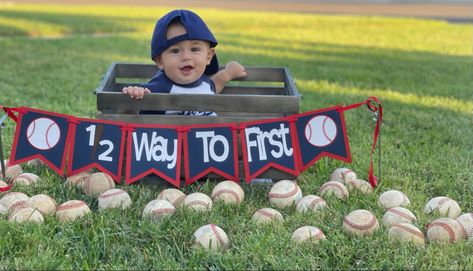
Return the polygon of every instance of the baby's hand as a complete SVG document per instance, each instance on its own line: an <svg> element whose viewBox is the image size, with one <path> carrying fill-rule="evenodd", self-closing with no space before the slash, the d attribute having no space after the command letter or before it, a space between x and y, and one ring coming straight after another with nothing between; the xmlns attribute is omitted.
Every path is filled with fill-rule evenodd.
<svg viewBox="0 0 473 271"><path fill-rule="evenodd" d="M228 63L227 63L225 67L225 70L228 75L230 75L230 80L247 76L247 73L245 69L241 64L236 61L232 61Z"/></svg>
<svg viewBox="0 0 473 271"><path fill-rule="evenodd" d="M139 100L137 99L142 99L145 94L147 93L151 93L151 91L147 88L140 87L134 86L130 86L128 87L124 87L122 90L123 93L129 95L130 97Z"/></svg>

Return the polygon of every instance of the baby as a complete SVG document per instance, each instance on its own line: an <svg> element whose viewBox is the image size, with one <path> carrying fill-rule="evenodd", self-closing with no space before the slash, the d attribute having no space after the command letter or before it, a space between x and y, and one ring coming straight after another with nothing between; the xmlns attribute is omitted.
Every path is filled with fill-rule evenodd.
<svg viewBox="0 0 473 271"><path fill-rule="evenodd" d="M216 94L220 93L228 81L247 76L245 68L236 61L232 61L226 64L225 68L219 71L219 66L215 50L217 42L213 35L203 20L194 12L187 10L174 10L159 19L155 27L151 43L151 57L160 70L148 83L137 86L124 87L122 92L135 99L142 99L146 93L180 93L203 94ZM215 116L215 112L185 111L166 111L165 114L195 115ZM140 113L165 113L158 111L143 111Z"/></svg>

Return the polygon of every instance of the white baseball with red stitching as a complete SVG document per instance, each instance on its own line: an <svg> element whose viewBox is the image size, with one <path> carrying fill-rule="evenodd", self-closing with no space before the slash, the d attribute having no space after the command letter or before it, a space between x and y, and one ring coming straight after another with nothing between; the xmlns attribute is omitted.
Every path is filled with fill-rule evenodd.
<svg viewBox="0 0 473 271"><path fill-rule="evenodd" d="M473 213L465 213L456 218L456 221L460 223L464 230L467 234L465 235L468 235L471 231L473 227Z"/></svg>
<svg viewBox="0 0 473 271"><path fill-rule="evenodd" d="M183 206L187 207L193 210L201 212L205 211L209 211L212 209L213 203L212 199L207 195L203 193L197 192L187 195L183 202Z"/></svg>
<svg viewBox="0 0 473 271"><path fill-rule="evenodd" d="M252 215L252 221L258 224L264 224L283 221L284 219L283 215L278 211L272 208L262 208L258 210Z"/></svg>
<svg viewBox="0 0 473 271"><path fill-rule="evenodd" d="M10 192L6 194L0 199L0 204L4 206L8 211L14 203L15 204L18 201L28 201L29 197L25 194L21 192Z"/></svg>
<svg viewBox="0 0 473 271"><path fill-rule="evenodd" d="M27 186L32 185L38 182L40 178L36 174L30 173L22 173L12 180L12 183L15 185L25 185Z"/></svg>
<svg viewBox="0 0 473 271"><path fill-rule="evenodd" d="M22 173L23 173L23 171L21 165L19 164L14 165L10 166L8 164L8 160L5 160L5 168L6 166L5 174L8 179L12 180ZM1 164L0 166L0 171L1 169ZM0 176L1 178L1 173Z"/></svg>
<svg viewBox="0 0 473 271"><path fill-rule="evenodd" d="M70 222L80 218L91 212L90 208L88 206L84 201L80 200L70 200L66 202L57 207L56 212L56 218L61 222Z"/></svg>
<svg viewBox="0 0 473 271"><path fill-rule="evenodd" d="M91 174L90 172L85 171L74 175L69 176L66 180L66 184L68 187L72 187L75 186L82 189L87 180L90 178Z"/></svg>
<svg viewBox="0 0 473 271"><path fill-rule="evenodd" d="M349 234L357 236L369 236L373 235L373 233L379 229L379 225L378 221L372 212L363 209L359 209L353 211L344 217L343 222L343 229Z"/></svg>
<svg viewBox="0 0 473 271"><path fill-rule="evenodd" d="M175 213L176 209L174 205L167 201L166 200L156 199L157 200L153 200L146 205L142 213L143 218L150 218L151 220L155 220L155 221L161 218L168 216L170 216Z"/></svg>
<svg viewBox="0 0 473 271"><path fill-rule="evenodd" d="M319 228L312 226L303 226L298 228L293 232L292 237L292 241L299 244L305 242L310 241L317 242L320 240L325 240L326 238L324 234Z"/></svg>
<svg viewBox="0 0 473 271"><path fill-rule="evenodd" d="M432 222L427 225L427 240L430 242L455 243L467 237L461 224L455 220L450 218L438 218Z"/></svg>
<svg viewBox="0 0 473 271"><path fill-rule="evenodd" d="M357 178L356 173L350 169L346 168L337 168L330 174L329 181L333 181L340 182L344 184L346 184L347 181L352 180L356 180Z"/></svg>
<svg viewBox="0 0 473 271"><path fill-rule="evenodd" d="M28 204L33 208L37 209L43 216L52 215L54 215L56 211L57 205L56 201L51 197L47 195L43 194L37 194L39 195L35 195L28 200Z"/></svg>
<svg viewBox="0 0 473 271"><path fill-rule="evenodd" d="M274 206L281 208L288 207L298 203L297 202L302 198L302 192L301 190L295 181L285 180L281 180L273 185L268 194L269 202Z"/></svg>
<svg viewBox="0 0 473 271"><path fill-rule="evenodd" d="M318 196L314 195L306 195L300 200L299 201L296 206L296 211L300 213L311 212L316 212L322 209L327 207L327 205L326 201L322 198Z"/></svg>
<svg viewBox="0 0 473 271"><path fill-rule="evenodd" d="M110 189L100 194L99 198L98 199L98 208L101 209L118 208L123 210L131 206L132 202L130 197L128 193L124 190L120 189L117 189L113 188L115 189Z"/></svg>
<svg viewBox="0 0 473 271"><path fill-rule="evenodd" d="M209 224L201 227L194 232L194 246L206 249L213 251L220 250L226 250L229 246L229 240L227 235L223 229L218 226L214 224Z"/></svg>
<svg viewBox="0 0 473 271"><path fill-rule="evenodd" d="M424 211L426 214L430 214L434 213L438 215L443 217L447 217L455 219L456 218L461 214L461 210L460 207L456 201L448 197L440 196L442 197L435 197L429 200L426 204Z"/></svg>
<svg viewBox="0 0 473 271"><path fill-rule="evenodd" d="M320 187L319 191L319 195L324 198L328 198L329 197L334 196L339 199L340 199L344 200L349 198L349 193L347 187L342 183L334 181L330 181L325 183Z"/></svg>
<svg viewBox="0 0 473 271"><path fill-rule="evenodd" d="M383 224L386 228L390 228L392 224L403 223L414 223L417 219L415 215L409 210L405 208L401 207L395 207L388 209L383 216L382 221L383 219Z"/></svg>
<svg viewBox="0 0 473 271"><path fill-rule="evenodd" d="M425 238L423 233L417 227L412 224L408 223L397 223L392 225L389 229L388 233L388 237L391 242L402 242L400 243L408 242L412 243L416 245L425 245Z"/></svg>
<svg viewBox="0 0 473 271"><path fill-rule="evenodd" d="M186 196L187 195L183 192L177 189L173 188L169 188L160 192L157 198L157 199L161 199L169 201L171 203L177 208L181 205L184 200Z"/></svg>
<svg viewBox="0 0 473 271"><path fill-rule="evenodd" d="M359 179L356 179L352 180L347 180L346 182L346 186L349 192L354 191L355 191L362 194L370 194L373 192L373 188L370 183L364 180Z"/></svg>
<svg viewBox="0 0 473 271"><path fill-rule="evenodd" d="M213 201L222 201L226 204L239 204L243 202L244 198L244 192L241 186L236 182L229 180L218 183L216 186L215 186L211 194L211 197Z"/></svg>
<svg viewBox="0 0 473 271"><path fill-rule="evenodd" d="M40 212L34 208L30 207L26 207L19 210L11 214L8 219L9 222L23 223L26 222L38 223L39 224L44 222L44 219Z"/></svg>
<svg viewBox="0 0 473 271"><path fill-rule="evenodd" d="M107 174L103 172L99 172L89 175L91 176L87 179L85 181L82 188L84 193L88 195L98 195L106 191L115 187L115 184L112 178Z"/></svg>
<svg viewBox="0 0 473 271"><path fill-rule="evenodd" d="M405 207L409 205L410 201L406 195L402 192L398 190L389 190L380 195L378 199L378 205L387 209L394 207Z"/></svg>

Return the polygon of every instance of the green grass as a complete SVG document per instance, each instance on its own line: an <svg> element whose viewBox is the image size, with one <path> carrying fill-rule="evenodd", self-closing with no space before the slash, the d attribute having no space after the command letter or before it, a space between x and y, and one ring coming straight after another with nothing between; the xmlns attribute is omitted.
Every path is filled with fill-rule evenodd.
<svg viewBox="0 0 473 271"><path fill-rule="evenodd" d="M48 168L23 168L41 176L42 182L33 187L13 189L24 191L29 195L44 193L51 195L60 203L73 199L85 200L94 212L82 221L62 225L50 217L41 225L16 225L0 219L0 269L308 269L473 269L472 244L465 242L454 244L428 244L422 248L388 243L387 229L382 228L371 238L355 238L345 235L341 226L343 217L354 209L364 208L372 210L380 221L384 212L376 203L378 196L387 189L403 190L411 200L410 210L418 216L417 226L422 229L435 218L422 213L425 204L431 197L445 195L457 200L464 212L473 212L472 132L472 25L426 20L374 17L328 16L306 14L195 9L207 22L219 41L217 49L221 63L235 59L248 66L284 66L289 68L304 98L301 102L301 111L359 102L372 95L379 96L385 111L382 133L383 156L382 182L371 196L352 195L347 202L328 200L329 208L317 215L300 215L290 208L281 210L287 220L280 225L259 227L249 222L253 211L268 205L266 197L269 185L244 185L246 199L242 206L227 207L217 203L211 213L199 215L183 210L158 223L142 220L141 213L145 204L155 198L165 185L147 186L135 185L122 187L129 192L135 204L126 211L98 212L96 198L85 195L77 189L67 189L62 178ZM0 104L11 107L26 106L82 117L96 117L96 102L93 92L110 63L119 61L149 63L149 40L156 19L169 10L162 8L87 6L63 6L0 4ZM300 176L299 181L304 195L315 194L334 169L341 166L353 168L360 178L366 179L374 123L365 108L345 112L353 162L347 165L335 160L323 158ZM231 241L230 249L225 252L211 253L192 248L191 236L196 229L207 223L215 223L225 230ZM314 225L325 231L327 242L297 246L290 242L291 233L301 225ZM9 120L3 132L5 154L9 156L15 124ZM184 188L185 193L200 191L209 194L216 183L203 183Z"/></svg>

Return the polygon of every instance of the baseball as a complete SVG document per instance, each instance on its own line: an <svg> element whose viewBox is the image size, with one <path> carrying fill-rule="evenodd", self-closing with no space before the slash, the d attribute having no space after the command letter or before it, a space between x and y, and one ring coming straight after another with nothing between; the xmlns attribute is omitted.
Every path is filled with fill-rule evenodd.
<svg viewBox="0 0 473 271"><path fill-rule="evenodd" d="M427 225L427 240L430 242L444 242L455 243L462 239L466 238L464 230L460 223L453 219L449 218L438 218L431 223Z"/></svg>
<svg viewBox="0 0 473 271"><path fill-rule="evenodd" d="M32 185L39 181L39 176L35 175L37 174L29 173L22 173L12 180L12 184L17 185L25 185L27 186Z"/></svg>
<svg viewBox="0 0 473 271"><path fill-rule="evenodd" d="M278 211L272 208L263 208L258 210L252 215L252 216L251 220L256 223L259 224L265 224L275 222L283 221L284 219L283 215Z"/></svg>
<svg viewBox="0 0 473 271"><path fill-rule="evenodd" d="M44 194L37 194L39 195L35 195L28 200L27 202L29 206L33 208L38 210L43 216L51 215L55 215L57 205L55 200L49 196Z"/></svg>
<svg viewBox="0 0 473 271"><path fill-rule="evenodd" d="M470 233L473 226L473 213L465 213L456 218L456 221L460 223L464 229L466 233Z"/></svg>
<svg viewBox="0 0 473 271"><path fill-rule="evenodd" d="M106 191L102 193L101 193L98 199L98 208L100 209L119 208L123 210L131 206L132 202L130 197L128 193L125 191L121 189L110 189Z"/></svg>
<svg viewBox="0 0 473 271"><path fill-rule="evenodd" d="M25 222L41 223L45 222L43 217L39 211L31 207L27 207L19 210L14 213L11 214L8 220L10 222L22 223Z"/></svg>
<svg viewBox="0 0 473 271"><path fill-rule="evenodd" d="M189 207L191 209L197 211L209 211L212 209L213 203L212 199L210 197L203 193L197 192L187 195L183 202L183 206Z"/></svg>
<svg viewBox="0 0 473 271"><path fill-rule="evenodd" d="M10 166L9 164L9 160L4 160L5 168L5 172L6 178L11 180L15 178L23 172L21 165L19 164L14 165ZM2 168L0 163L0 170ZM1 174L0 172L0 177L2 177Z"/></svg>
<svg viewBox="0 0 473 271"><path fill-rule="evenodd" d="M337 135L337 127L333 119L325 115L320 115L314 117L308 121L305 127L305 136L307 141L311 144L317 147L324 147L330 145L335 139Z"/></svg>
<svg viewBox="0 0 473 271"><path fill-rule="evenodd" d="M410 201L406 195L402 192L397 190L389 190L380 195L378 202L379 206L383 207L387 209L394 207L405 207L409 205Z"/></svg>
<svg viewBox="0 0 473 271"><path fill-rule="evenodd" d="M71 222L77 219L82 217L91 212L90 208L88 206L84 201L78 200L70 200L66 202L57 207L56 212L56 218L61 222Z"/></svg>
<svg viewBox="0 0 473 271"><path fill-rule="evenodd" d="M412 243L416 245L425 245L425 238L423 233L415 226L409 223L398 223L392 225L389 229L388 233L388 237L391 242L408 242Z"/></svg>
<svg viewBox="0 0 473 271"><path fill-rule="evenodd" d="M56 122L48 118L39 118L34 120L28 125L27 132L27 138L29 143L34 147L40 150L48 150L54 147L59 141L61 136L61 132Z"/></svg>
<svg viewBox="0 0 473 271"><path fill-rule="evenodd" d="M435 213L436 213L441 216L444 216L455 219L456 218L461 214L461 210L460 207L456 201L447 197L435 197L430 200L427 203L424 209L424 213L428 214Z"/></svg>
<svg viewBox="0 0 473 271"><path fill-rule="evenodd" d="M18 202L22 202L21 201L25 202L28 201L29 197L25 194L21 192L10 192L6 194L0 199L0 204L4 206L6 209L10 211L11 206L16 207L13 205L18 205L17 201Z"/></svg>
<svg viewBox="0 0 473 271"><path fill-rule="evenodd" d="M220 249L224 250L228 248L229 244L229 240L225 232L219 227L213 224L209 224L203 226L196 230L193 236L194 238L194 246L214 251Z"/></svg>
<svg viewBox="0 0 473 271"><path fill-rule="evenodd" d="M313 241L317 242L320 240L325 240L326 238L324 234L319 228L312 226L302 226L295 230L292 235L292 241L299 244L308 241Z"/></svg>
<svg viewBox="0 0 473 271"><path fill-rule="evenodd" d="M153 200L146 205L142 213L142 217L145 218L150 218L151 220L156 221L161 218L167 216L171 216L176 210L175 206L166 200L156 199L157 200Z"/></svg>
<svg viewBox="0 0 473 271"><path fill-rule="evenodd" d="M328 181L321 186L319 190L319 193L321 197L326 198L331 196L335 196L335 197L343 200L348 199L349 195L349 193L347 187L342 183L334 181Z"/></svg>
<svg viewBox="0 0 473 271"><path fill-rule="evenodd" d="M412 223L417 220L416 219L415 215L409 210L405 208L401 207L395 207L388 209L383 216L382 221L383 219L383 224L386 228L390 228L393 224L402 223Z"/></svg>
<svg viewBox="0 0 473 271"><path fill-rule="evenodd" d="M269 192L268 197L271 204L277 207L283 208L291 206L297 203L302 197L302 192L301 190L295 181L285 180L281 180L273 185Z"/></svg>
<svg viewBox="0 0 473 271"><path fill-rule="evenodd" d="M370 211L362 209L358 209L360 210L355 210L350 213L344 217L343 222L343 229L349 234L357 236L371 236L375 231L379 229L379 225L378 221L374 215Z"/></svg>
<svg viewBox="0 0 473 271"><path fill-rule="evenodd" d="M91 175L92 174L86 171L85 171L74 175L67 177L66 181L66 185L69 187L77 186L79 188L83 188L84 185Z"/></svg>
<svg viewBox="0 0 473 271"><path fill-rule="evenodd" d="M296 206L296 211L300 213L311 212L315 212L324 208L328 206L325 200L318 196L314 195L307 195L300 199Z"/></svg>
<svg viewBox="0 0 473 271"><path fill-rule="evenodd" d="M170 189L166 189L160 192L157 198L157 199L161 199L169 201L171 203L177 208L181 205L186 196L186 194L179 190L174 188L168 188Z"/></svg>
<svg viewBox="0 0 473 271"><path fill-rule="evenodd" d="M347 181L352 180L356 180L357 178L356 173L350 169L346 168L337 168L330 174L329 181L333 181L340 182L345 184Z"/></svg>
<svg viewBox="0 0 473 271"><path fill-rule="evenodd" d="M88 195L97 195L115 187L115 184L112 178L107 174L102 172L98 172L90 175L91 176L87 179L85 181L82 188L84 193Z"/></svg>
<svg viewBox="0 0 473 271"><path fill-rule="evenodd" d="M373 192L373 188L370 183L364 180L358 179L351 179L346 181L346 185L349 192L354 191L355 191L362 194L370 194Z"/></svg>
<svg viewBox="0 0 473 271"><path fill-rule="evenodd" d="M213 201L222 201L226 204L240 204L244 199L244 192L241 186L237 183L233 181L228 180L219 183L215 186L211 194L211 197Z"/></svg>
<svg viewBox="0 0 473 271"><path fill-rule="evenodd" d="M26 166L35 167L46 165L45 164L41 159L37 158L36 158L32 160L29 160L26 164L28 165Z"/></svg>

